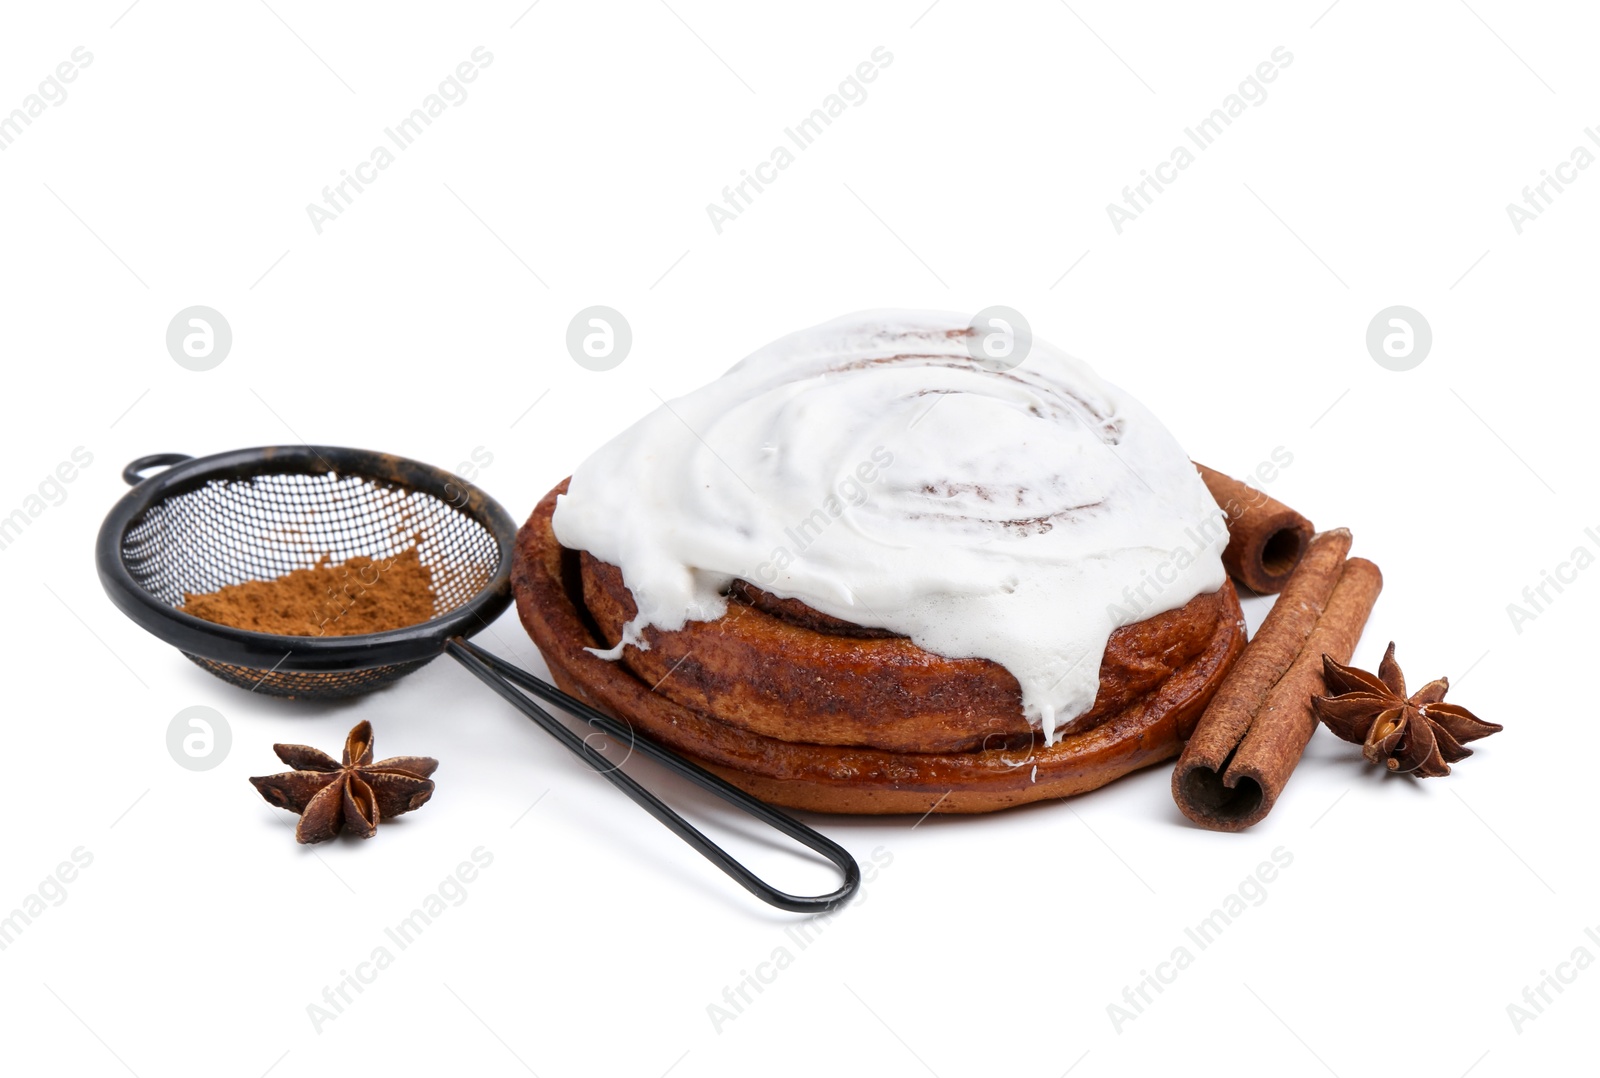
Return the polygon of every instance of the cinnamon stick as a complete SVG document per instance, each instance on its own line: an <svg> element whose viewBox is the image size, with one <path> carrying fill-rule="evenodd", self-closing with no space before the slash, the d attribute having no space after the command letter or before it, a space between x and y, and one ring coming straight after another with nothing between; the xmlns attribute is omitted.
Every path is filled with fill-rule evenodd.
<svg viewBox="0 0 1600 1078"><path fill-rule="evenodd" d="M1229 574L1257 593L1272 594L1282 589L1307 550L1314 528L1306 517L1254 487L1197 463L1196 467L1212 496L1226 515L1230 540L1221 558Z"/></svg>
<svg viewBox="0 0 1600 1078"><path fill-rule="evenodd" d="M1338 529L1315 536L1302 562L1205 711L1188 743L1178 769L1201 767L1217 773L1240 744L1270 690L1289 669L1315 627L1339 579L1353 539L1348 529Z"/></svg>
<svg viewBox="0 0 1600 1078"><path fill-rule="evenodd" d="M1212 830L1240 831L1267 816L1301 756L1316 726L1310 699L1324 692L1322 655L1347 663L1383 584L1380 571L1372 562L1358 558L1340 562L1349 546L1349 533L1341 529L1316 537L1306 558L1200 721L1173 773L1173 796L1189 819Z"/></svg>

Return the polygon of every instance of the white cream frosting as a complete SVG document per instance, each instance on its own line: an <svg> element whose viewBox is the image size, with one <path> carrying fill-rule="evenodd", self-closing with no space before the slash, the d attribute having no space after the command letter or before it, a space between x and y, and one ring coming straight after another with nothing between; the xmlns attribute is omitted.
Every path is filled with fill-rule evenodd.
<svg viewBox="0 0 1600 1078"><path fill-rule="evenodd" d="M671 630L725 614L725 591L736 577L857 624L892 630L942 657L984 657L1003 665L1021 684L1024 713L1047 735L1093 706L1106 644L1114 629L1180 606L1224 584L1222 515L1181 447L1150 411L1082 363L1035 339L1020 366L1004 372L978 364L968 351L967 316L936 312L869 310L785 336L750 355L717 380L648 414L579 465L554 511L553 528L560 542L618 566L639 607L623 641L644 648L643 627ZM622 644L601 656L620 658Z"/></svg>

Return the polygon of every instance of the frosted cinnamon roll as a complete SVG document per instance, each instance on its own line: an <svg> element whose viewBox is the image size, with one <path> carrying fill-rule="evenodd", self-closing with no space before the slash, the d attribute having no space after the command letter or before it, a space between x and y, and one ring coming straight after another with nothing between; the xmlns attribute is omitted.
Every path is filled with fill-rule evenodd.
<svg viewBox="0 0 1600 1078"><path fill-rule="evenodd" d="M1172 753L1242 642L1242 624L1220 557L1228 539L1222 516L1183 450L1146 408L1075 360L1039 340L1009 368L981 360L963 315L879 310L850 316L778 339L703 388L665 404L605 445L544 500L524 530L514 582L523 619L559 681L778 802L847 811L926 811L926 791L946 782L943 811L974 811L1085 789Z"/></svg>

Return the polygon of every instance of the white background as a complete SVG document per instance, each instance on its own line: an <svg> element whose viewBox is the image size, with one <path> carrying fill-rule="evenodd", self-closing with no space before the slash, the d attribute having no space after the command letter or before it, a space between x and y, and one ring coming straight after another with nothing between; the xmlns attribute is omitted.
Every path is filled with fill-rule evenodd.
<svg viewBox="0 0 1600 1078"><path fill-rule="evenodd" d="M376 1071L635 1075L1203 1073L1489 1075L1589 1071L1600 971L1585 970L1520 1031L1506 1008L1579 947L1600 958L1600 877L1593 854L1591 654L1600 572L1585 571L1518 633L1506 610L1600 526L1591 480L1594 260L1600 169L1589 169L1518 235L1505 210L1599 125L1592 10L1503 0L1203 5L1017 2L743 5L702 0L405 5L113 2L5 8L0 36L0 109L13 109L80 44L94 61L0 156L0 295L6 386L0 515L15 509L79 445L94 461L0 558L6 597L6 800L0 913L23 901L79 846L94 860L0 955L0 1058L9 1072L283 1075ZM453 468L480 447L494 458L477 479L518 517L604 438L779 334L864 306L976 309L1001 302L1149 403L1196 458L1241 475L1284 446L1294 461L1268 489L1326 526L1349 525L1388 581L1356 660L1371 668L1391 638L1413 682L1449 674L1454 699L1507 726L1445 780L1382 777L1323 731L1269 820L1237 837L1195 830L1173 808L1164 766L1077 799L984 818L818 820L861 857L893 860L803 952L784 931L798 921L748 897L447 661L349 706L287 705L224 686L117 614L94 578L91 541L132 457L307 440L379 448ZM363 841L304 849L244 780L276 769L274 740L335 749L362 718L375 721L379 754L429 753L443 760L433 803ZM719 235L705 211L880 44L894 56L869 92ZM1105 210L1280 45L1294 60L1250 109L1120 236ZM480 44L494 60L453 107L319 235L305 212ZM440 919L320 1031L307 1010L479 846L494 860ZM1136 1019L1117 1027L1107 1011L1280 846L1293 864ZM564 350L566 322L591 303L625 312L635 347L612 372L582 370ZM1415 371L1382 370L1363 344L1373 314L1396 303L1422 311L1436 340ZM235 342L219 368L191 373L166 354L166 323L194 303L223 312ZM171 717L202 703L226 715L234 744L212 771L180 769L165 747ZM735 1020L715 1026L707 1007L783 945L795 958ZM822 890L826 873L735 840L783 885ZM542 671L513 614L479 642Z"/></svg>

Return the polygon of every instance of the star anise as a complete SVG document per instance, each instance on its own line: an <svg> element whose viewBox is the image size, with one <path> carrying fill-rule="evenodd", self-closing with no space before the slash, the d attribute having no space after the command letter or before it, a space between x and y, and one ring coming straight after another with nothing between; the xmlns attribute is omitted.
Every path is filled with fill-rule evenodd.
<svg viewBox="0 0 1600 1078"><path fill-rule="evenodd" d="M304 745L276 744L273 749L281 760L296 770L271 776L254 777L249 780L269 803L302 815L295 833L299 843L319 843L334 837L343 829L365 838L372 837L381 818L393 817L420 807L431 798L435 783L428 777L438 768L437 759L406 755L373 762L373 737L371 723L363 721L349 732L341 763L319 750Z"/></svg>
<svg viewBox="0 0 1600 1078"><path fill-rule="evenodd" d="M1391 641L1377 675L1343 665L1324 655L1325 684L1331 695L1312 698L1316 717L1341 739L1363 745L1363 756L1372 764L1383 764L1392 772L1413 774L1419 777L1438 777L1450 774L1450 765L1472 754L1463 744L1500 731L1503 726L1481 720L1462 706L1443 702L1449 684L1445 677L1432 681L1407 698L1405 679L1394 657L1395 645Z"/></svg>

